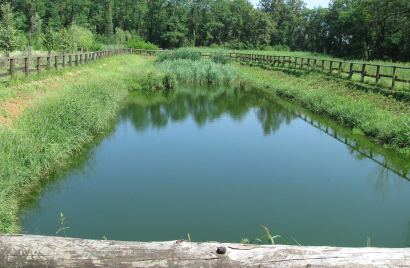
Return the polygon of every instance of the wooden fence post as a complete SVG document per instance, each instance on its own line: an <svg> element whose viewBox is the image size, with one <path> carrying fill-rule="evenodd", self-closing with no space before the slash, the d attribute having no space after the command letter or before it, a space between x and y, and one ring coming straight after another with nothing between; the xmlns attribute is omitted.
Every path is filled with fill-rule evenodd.
<svg viewBox="0 0 410 268"><path fill-rule="evenodd" d="M80 58L79 56L80 60L80 64L84 63L83 62L83 54L80 54Z"/></svg>
<svg viewBox="0 0 410 268"><path fill-rule="evenodd" d="M69 56L68 60L68 64L71 68L72 64L72 54L69 54L68 58Z"/></svg>
<svg viewBox="0 0 410 268"><path fill-rule="evenodd" d="M54 66L57 71L58 68L58 56L54 56Z"/></svg>
<svg viewBox="0 0 410 268"><path fill-rule="evenodd" d="M321 66L323 72L325 68L324 67L325 60L322 59L322 63Z"/></svg>
<svg viewBox="0 0 410 268"><path fill-rule="evenodd" d="M330 61L330 64L329 71L331 75L333 72L333 61Z"/></svg>
<svg viewBox="0 0 410 268"><path fill-rule="evenodd" d="M350 63L349 72L349 79L352 79L353 75L353 63Z"/></svg>
<svg viewBox="0 0 410 268"><path fill-rule="evenodd" d="M76 54L75 57L75 66L78 66L79 63L78 58L78 54Z"/></svg>
<svg viewBox="0 0 410 268"><path fill-rule="evenodd" d="M396 68L397 70L396 66L393 66L392 79L392 83L391 88L393 89L395 87L396 73Z"/></svg>
<svg viewBox="0 0 410 268"><path fill-rule="evenodd" d="M362 64L361 77L361 82L364 82L364 80L366 72L366 64Z"/></svg>
<svg viewBox="0 0 410 268"><path fill-rule="evenodd" d="M28 76L29 72L28 59L28 57L25 57L24 60L24 70L25 76Z"/></svg>
<svg viewBox="0 0 410 268"><path fill-rule="evenodd" d="M9 75L13 75L14 73L14 66L15 62L14 58L10 58L9 61Z"/></svg>
<svg viewBox="0 0 410 268"><path fill-rule="evenodd" d="M380 77L380 65L377 65L376 68L376 79L375 77L376 81L375 79L376 86L378 84Z"/></svg>
<svg viewBox="0 0 410 268"><path fill-rule="evenodd" d="M342 62L339 62L338 71L338 76L340 77L341 76L342 68Z"/></svg>
<svg viewBox="0 0 410 268"><path fill-rule="evenodd" d="M49 56L48 54L47 58L47 62L46 69L49 70L51 66L50 54Z"/></svg>
<svg viewBox="0 0 410 268"><path fill-rule="evenodd" d="M38 75L40 73L41 69L41 63L40 65L41 61L41 57L37 57L36 64L36 68Z"/></svg>
<svg viewBox="0 0 410 268"><path fill-rule="evenodd" d="M304 59L302 56L301 60L300 69L302 69L304 64Z"/></svg>
<svg viewBox="0 0 410 268"><path fill-rule="evenodd" d="M62 59L62 67L64 68L66 64L65 54L63 52Z"/></svg>

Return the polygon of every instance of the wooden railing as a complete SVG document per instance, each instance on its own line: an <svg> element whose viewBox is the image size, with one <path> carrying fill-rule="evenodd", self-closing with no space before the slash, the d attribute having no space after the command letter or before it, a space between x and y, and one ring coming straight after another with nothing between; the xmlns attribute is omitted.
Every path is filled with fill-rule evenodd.
<svg viewBox="0 0 410 268"><path fill-rule="evenodd" d="M278 67L318 71L344 78L372 84L393 89L400 83L406 91L410 91L410 67L403 66L353 62L325 59L284 56L275 56L254 54L238 53L225 53L229 59L246 63L255 63ZM31 73L39 73L45 70L59 69L64 67L77 66L103 58L115 55L124 54L144 54L153 55L164 50L151 50L124 48L92 52L65 54L59 54L43 56L27 57L14 57L3 60L0 59L0 77L12 76L19 72L28 75ZM206 57L210 56L210 53L201 53L202 56Z"/></svg>
<svg viewBox="0 0 410 268"><path fill-rule="evenodd" d="M393 89L396 85L399 82L407 85L410 91L410 67L406 67L394 65L387 65L368 63L350 62L346 61L300 57L282 56L276 56L252 54L236 53L228 53L227 56L231 59L236 60L241 62L265 64L280 67L287 67L297 69L305 69L319 71L346 78L352 80L356 73L356 80L362 82L372 83L379 86L381 81L387 79L390 81L380 86L387 86Z"/></svg>
<svg viewBox="0 0 410 268"><path fill-rule="evenodd" d="M12 76L21 73L27 76L31 73L39 73L46 70L55 70L67 67L77 66L81 65L114 55L127 54L143 54L154 55L159 51L155 50L149 50L126 48L119 48L121 49L116 49L92 52L67 53L55 54L45 56L23 57L11 57L4 60L0 60L0 77Z"/></svg>

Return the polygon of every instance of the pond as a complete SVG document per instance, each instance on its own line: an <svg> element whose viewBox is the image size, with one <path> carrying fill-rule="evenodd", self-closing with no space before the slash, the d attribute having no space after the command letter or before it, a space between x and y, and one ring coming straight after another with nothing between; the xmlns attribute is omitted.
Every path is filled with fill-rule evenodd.
<svg viewBox="0 0 410 268"><path fill-rule="evenodd" d="M54 175L40 193L28 199L21 217L24 233L54 235L61 226L59 215L63 211L67 236L100 239L151 241L187 239L188 233L193 241L214 241L239 242L244 238L254 241L263 234L261 225L267 226L274 235L281 235L275 242L286 244L348 246L366 246L403 247L410 246L410 185L409 181L410 159L376 145L336 124L262 92L219 88L182 88L168 94L148 93L134 93L125 104L111 130L72 162L66 169Z"/></svg>

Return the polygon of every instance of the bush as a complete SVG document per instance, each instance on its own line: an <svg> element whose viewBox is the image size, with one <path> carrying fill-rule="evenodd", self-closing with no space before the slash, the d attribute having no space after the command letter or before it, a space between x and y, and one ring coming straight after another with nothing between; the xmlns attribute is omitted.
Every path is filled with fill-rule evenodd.
<svg viewBox="0 0 410 268"><path fill-rule="evenodd" d="M94 43L94 37L91 31L83 27L75 25L71 25L68 31L72 39L72 46L74 50L78 49L85 50L91 50L92 47Z"/></svg>
<svg viewBox="0 0 410 268"><path fill-rule="evenodd" d="M200 61L201 59L201 53L194 50L195 49L187 48L179 48L181 49L173 50L165 51L165 52L158 54L157 58L156 59L157 62L170 61L179 60L183 60Z"/></svg>
<svg viewBox="0 0 410 268"><path fill-rule="evenodd" d="M128 48L139 49L155 50L159 50L159 47L154 44L145 41L141 39L137 38L138 39L132 39L128 41L127 46Z"/></svg>

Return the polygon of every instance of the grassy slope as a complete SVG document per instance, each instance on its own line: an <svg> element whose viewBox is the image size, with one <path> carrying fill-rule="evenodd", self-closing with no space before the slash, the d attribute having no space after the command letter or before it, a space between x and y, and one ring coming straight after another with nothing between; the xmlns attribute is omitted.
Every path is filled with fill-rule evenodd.
<svg viewBox="0 0 410 268"><path fill-rule="evenodd" d="M126 98L129 88L135 83L135 78L141 75L141 70L148 61L138 56L120 56L106 59L74 70L82 74L72 80L72 70L68 70L60 77L50 73L45 82L47 86L42 86L42 81L34 83L27 83L13 82L3 93L3 100L14 98L18 99L24 96L36 96L36 102L26 108L24 112L13 122L12 126L0 129L0 232L6 232L11 233L19 231L18 214L21 198L39 185L42 179L72 156L83 148L84 144L91 142L96 135L107 129L111 121L115 117L118 106Z"/></svg>
<svg viewBox="0 0 410 268"><path fill-rule="evenodd" d="M398 149L403 152L410 152L410 105L382 95L375 93L361 91L352 84L345 81L337 80L318 73L310 73L298 71L265 70L257 67L253 67L242 65L238 67L244 78L255 83L257 87L264 88L286 98L294 100L314 112L326 115L345 125L352 127L357 132L361 132L379 142Z"/></svg>

